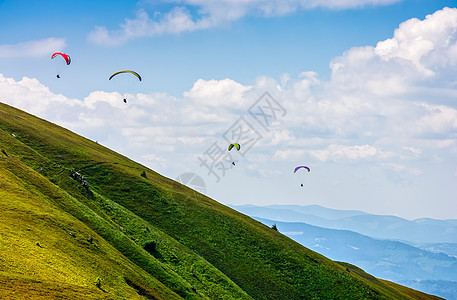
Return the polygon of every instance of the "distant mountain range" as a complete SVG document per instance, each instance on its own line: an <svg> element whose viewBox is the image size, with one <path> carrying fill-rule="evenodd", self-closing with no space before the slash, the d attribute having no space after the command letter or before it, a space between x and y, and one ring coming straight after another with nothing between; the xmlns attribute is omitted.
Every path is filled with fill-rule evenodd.
<svg viewBox="0 0 457 300"><path fill-rule="evenodd" d="M418 237L422 240L441 241L434 237L430 237L422 232L413 233L414 230L423 230L425 224L432 224L428 232L434 232L438 234L440 229L446 231L451 232L456 229L452 222L427 219L422 219L410 221L396 217L371 215L360 211L343 211L330 209L316 205L308 206L292 206L276 205L259 207L251 205L232 207L269 226L276 225L278 231L307 247L334 260L348 262L377 277L390 280L419 290L449 299L457 299L457 243L432 243L413 241L404 242L396 241L410 233L410 237ZM322 224L329 224L340 229L331 229L307 224L301 220ZM375 233L383 239L376 238L361 234L360 232ZM446 232L441 232L440 236L452 239ZM346 227L355 228L360 231L341 229ZM388 238L392 232L393 237Z"/></svg>
<svg viewBox="0 0 457 300"><path fill-rule="evenodd" d="M423 218L410 221L399 217L388 215L376 215L354 210L339 210L331 209L316 205L301 206L293 205L277 205L263 206L245 205L243 206L231 206L235 209L248 215L279 221L288 222L301 222L316 226L327 228L349 230L363 234L371 237L422 243L457 243L457 220L453 219L449 220L439 220Z"/></svg>

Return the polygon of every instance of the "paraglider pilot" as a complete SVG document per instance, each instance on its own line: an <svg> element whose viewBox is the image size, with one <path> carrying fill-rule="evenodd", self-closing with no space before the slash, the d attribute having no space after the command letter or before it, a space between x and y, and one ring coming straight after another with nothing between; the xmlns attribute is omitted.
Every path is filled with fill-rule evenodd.
<svg viewBox="0 0 457 300"><path fill-rule="evenodd" d="M296 173L298 170L303 169L308 170L306 171L310 172L310 168L306 166L299 166L294 169L294 173ZM304 184L302 183L299 184L301 185L299 186L304 187Z"/></svg>
<svg viewBox="0 0 457 300"><path fill-rule="evenodd" d="M233 143L228 146L228 151L231 151L233 147L234 148L238 150L236 151L239 151L241 147L240 144L236 143ZM235 166L235 161L232 161L232 165Z"/></svg>
<svg viewBox="0 0 457 300"><path fill-rule="evenodd" d="M66 64L66 65L70 65L71 61L71 59L69 55L61 52L56 52L51 55L51 59L55 59L53 58L60 56L65 60ZM60 74L57 74L56 77L59 78L60 78Z"/></svg>

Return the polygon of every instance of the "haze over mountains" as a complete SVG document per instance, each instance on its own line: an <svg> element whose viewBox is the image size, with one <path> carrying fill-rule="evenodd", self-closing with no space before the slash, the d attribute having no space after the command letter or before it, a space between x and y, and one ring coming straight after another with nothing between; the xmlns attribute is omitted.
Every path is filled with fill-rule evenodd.
<svg viewBox="0 0 457 300"><path fill-rule="evenodd" d="M279 231L305 246L334 260L349 262L380 278L386 279L412 287L428 293L436 294L447 299L457 299L457 243L448 242L454 240L456 228L453 220L445 220L421 219L410 221L398 217L373 215L359 211L347 211L330 209L316 205L305 206L283 205L257 206L248 205L244 206L232 206L236 209L251 216L269 226L275 224ZM440 238L446 242L440 242ZM337 229L328 229L332 227Z"/></svg>
<svg viewBox="0 0 457 300"><path fill-rule="evenodd" d="M272 220L288 222L301 222L317 226L326 228L351 230L372 237L426 243L457 243L457 220L439 220L423 218L410 221L399 217L386 215L376 215L354 210L337 210L326 208L316 205L303 206L289 205L281 205L259 206L246 205L242 206L231 206L248 215L261 217Z"/></svg>

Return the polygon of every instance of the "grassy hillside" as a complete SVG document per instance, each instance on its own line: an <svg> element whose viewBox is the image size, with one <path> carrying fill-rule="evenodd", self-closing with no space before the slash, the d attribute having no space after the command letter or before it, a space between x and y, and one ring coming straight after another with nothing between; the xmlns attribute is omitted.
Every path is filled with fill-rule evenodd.
<svg viewBox="0 0 457 300"><path fill-rule="evenodd" d="M16 294L18 299L23 298L23 294L44 299L63 297L77 299L100 298L119 298L140 299L137 289L143 289L143 293L158 298L180 298L149 274L136 266L90 228L65 211L51 204L52 200L48 196L56 198L63 197L55 186L38 174L14 158L0 159L0 211L0 228L1 236L0 251L1 255L0 290L0 298L9 300L12 294Z"/></svg>
<svg viewBox="0 0 457 300"><path fill-rule="evenodd" d="M274 230L118 154L96 143L74 134L69 131L6 105L0 104L0 207L3 211L0 226L0 297L22 299L21 294L40 296L51 294L62 298L145 299L175 299L320 299L434 299L434 297L372 277L355 267L334 262L302 246Z"/></svg>

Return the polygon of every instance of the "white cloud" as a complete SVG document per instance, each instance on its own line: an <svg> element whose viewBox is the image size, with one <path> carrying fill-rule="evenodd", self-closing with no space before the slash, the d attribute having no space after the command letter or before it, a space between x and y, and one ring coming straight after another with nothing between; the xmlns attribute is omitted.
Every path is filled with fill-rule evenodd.
<svg viewBox="0 0 457 300"><path fill-rule="evenodd" d="M322 86L321 94L313 93L306 105L307 115L311 115L306 121L305 128L321 133L330 133L335 137L348 138L352 136L362 137L364 132L373 139L389 134L389 139L397 141L402 139L409 140L412 134L417 138L428 134L456 136L455 117L457 105L455 101L455 84L449 78L455 77L455 53L449 50L456 48L457 38L457 9L446 8L430 15L424 20L411 19L401 24L395 31L393 38L379 42L376 47L358 47L349 50L341 56L333 59L330 65L332 69L332 79L328 82L318 84Z"/></svg>
<svg viewBox="0 0 457 300"><path fill-rule="evenodd" d="M252 85L247 86L230 79L216 80L197 80L191 89L176 97L161 93L131 95L126 106L120 94L94 91L81 101L54 94L36 79L24 78L18 81L0 75L0 100L62 125L154 168L161 173L175 175L192 165L200 166L197 158L216 141L223 141L222 135L242 115L249 119L247 109L267 90L288 112L274 126L267 129L261 127L251 118L252 123L261 134L263 138L249 150L249 154L241 158L242 162L236 172L246 172L254 176L276 177L282 169L290 169L291 162L304 161L314 170L312 180L324 176L328 182L338 182L331 190L344 189L360 192L359 199L368 198L359 184L358 178L370 178L365 182L370 194L376 189L385 196L391 183L402 186L401 194L392 193L386 196L394 201L405 195L406 187L411 187L417 197L427 197L421 184L428 180L443 188L436 192L445 198L452 191L446 184L455 172L454 165L449 172L429 170L448 164L454 164L457 153L457 87L454 80L443 80L450 74L455 74L457 29L457 9L444 9L429 16L424 20L410 20L400 25L391 39L379 42L376 47L360 47L351 49L331 62L332 76L328 81L321 80L315 72L305 72L297 76L283 75L279 82L266 76L257 78ZM357 178L346 178L346 172L327 172L340 168L339 163L357 170ZM383 186L368 187L370 181L383 181ZM324 190L329 185L315 182ZM424 45L415 41L427 41ZM203 167L200 172L208 173Z"/></svg>
<svg viewBox="0 0 457 300"><path fill-rule="evenodd" d="M138 159L152 159L144 153L152 152L156 155L153 161L158 163L177 149L185 149L179 154L188 157L178 161L193 157L206 149L217 137L221 138L223 134L239 116L234 108L246 110L256 99L250 99L244 94L249 92L252 87L246 87L232 80L198 80L192 89L184 93L181 99L158 93L148 94L137 94L129 96L129 103L125 104L122 100L123 96L115 92L94 91L82 100L70 99L62 95L56 95L36 79L24 78L19 81L0 75L0 101L4 102L61 125L87 137L98 141L122 153L129 153ZM172 159L177 165L178 159Z"/></svg>
<svg viewBox="0 0 457 300"><path fill-rule="evenodd" d="M405 165L404 164L390 163L385 163L384 166L388 169L389 169L393 171L397 174L405 174L409 175L418 176L422 174L424 172L416 168L409 168Z"/></svg>
<svg viewBox="0 0 457 300"><path fill-rule="evenodd" d="M333 144L324 149L313 150L307 151L311 156L319 160L324 162L329 161L338 162L357 161L375 159L380 159L384 160L392 157L394 154L384 152L383 150L371 145L357 145L349 146L343 145Z"/></svg>
<svg viewBox="0 0 457 300"><path fill-rule="evenodd" d="M123 108L126 106L121 102L118 100L122 97L120 94L116 93L109 93L101 91L95 91L91 93L90 94L90 95L84 99L84 105L91 110L93 110L97 109L97 105L101 105L102 103L106 103L110 106L112 106L118 108Z"/></svg>
<svg viewBox="0 0 457 300"><path fill-rule="evenodd" d="M422 152L423 151L419 148L415 147L411 147L405 146L400 148L406 152L408 156L415 158L419 158Z"/></svg>
<svg viewBox="0 0 457 300"><path fill-rule="evenodd" d="M386 92L404 92L411 80L426 80L441 75L446 75L455 68L457 61L457 8L445 8L427 16L425 20L411 19L402 23L395 31L392 38L380 42L374 47L369 46L350 49L342 56L334 59L330 65L333 71L333 79L346 83L351 88L357 88L366 84L387 83ZM387 75L395 80L386 81Z"/></svg>
<svg viewBox="0 0 457 300"><path fill-rule="evenodd" d="M388 5L402 0L289 0L285 1L281 0L221 0L217 1L207 0L173 0L168 2L176 3L178 6L173 7L169 12L163 13L155 12L152 17L143 9L138 10L134 19L125 19L124 23L120 25L120 29L110 31L105 26L98 26L90 33L88 37L90 41L96 44L107 46L116 46L133 39L158 36L166 34L176 34L217 27L240 19L247 15L261 15L266 17L286 15L304 9L313 9L318 7L322 7L330 9L344 9L360 7L368 5ZM192 7L198 8L198 12L196 16L192 15L190 9ZM155 3L152 1L142 1L147 2Z"/></svg>
<svg viewBox="0 0 457 300"><path fill-rule="evenodd" d="M280 120L268 134L264 130L256 154L269 155L276 161L284 161L293 158L309 157L321 162L337 162L354 163L370 161L381 162L391 159L401 161L430 158L434 149L454 152L457 126L457 109L437 102L450 100L436 98L437 90L443 90L441 83L424 86L424 78L441 75L446 67L434 68L425 58L435 52L443 56L443 61L451 61L452 52L447 50L455 46L457 23L450 20L457 17L457 9L443 9L421 21L410 20L400 25L391 39L378 43L378 47L360 47L351 49L341 56L334 59L331 64L333 70L331 80L322 82L314 71L303 72L295 79L285 73L280 82L265 76L257 78L253 85L245 86L231 79L215 80L197 80L191 89L178 98L163 94L138 94L131 97L128 105L122 103L120 94L95 91L81 101L67 99L61 95L55 95L35 79L24 79L18 82L2 77L1 84L10 86L1 90L4 98L14 99L21 107L28 107L28 111L37 112L53 120L62 122L74 129L91 128L90 133L105 135L112 129L124 138L114 143L122 149L130 143L139 149L151 148L164 150L163 155L182 144L190 145L194 152L203 143L209 143L221 136L242 115L248 116L247 110L263 92L267 91L285 107L287 113L282 126ZM50 107L65 107L71 110L73 117L57 120L49 111L58 110ZM416 50L415 40L430 40L434 45L432 50L426 47ZM447 98L454 99L455 92L447 92ZM451 85L445 87L447 91L455 91L455 87ZM416 99L416 91L420 88L420 99ZM433 70L433 76L425 70ZM434 142L424 141L433 138Z"/></svg>
<svg viewBox="0 0 457 300"><path fill-rule="evenodd" d="M252 87L245 86L230 79L218 80L208 80L198 79L194 84L190 91L183 93L184 97L190 98L198 104L212 108L217 107L235 108L237 109L246 107L249 99L246 99L247 93Z"/></svg>
<svg viewBox="0 0 457 300"><path fill-rule="evenodd" d="M395 31L393 38L378 43L375 49L375 53L384 61L395 59L399 59L409 61L415 66L418 71L427 76L431 76L435 75L435 70L441 67L451 67L455 66L457 57L456 49L457 41L457 16L456 9L452 8L446 8L427 16L425 20L419 20L414 18L402 23L399 28Z"/></svg>
<svg viewBox="0 0 457 300"><path fill-rule="evenodd" d="M124 24L120 25L121 29L112 31L108 31L106 27L98 26L91 32L88 37L90 41L96 44L108 46L114 46L119 45L129 40L139 38L159 36L165 34L176 34L184 32L188 32L212 27L212 20L205 18L195 21L193 20L189 11L183 7L175 7L168 13L162 16L157 20L151 19L148 13L143 8L138 11L135 19L126 19Z"/></svg>
<svg viewBox="0 0 457 300"><path fill-rule="evenodd" d="M294 150L276 150L274 153L273 158L276 160L289 161L292 159L294 159L303 156L306 152L306 150L301 149L298 149Z"/></svg>
<svg viewBox="0 0 457 300"><path fill-rule="evenodd" d="M416 129L421 133L434 133L454 135L455 138L457 138L457 109L452 108L442 105L431 105L423 103L419 104L427 109L427 114L423 115L417 122L417 126Z"/></svg>
<svg viewBox="0 0 457 300"><path fill-rule="evenodd" d="M15 44L6 44L0 45L0 58L33 57L39 57L50 56L53 52L60 51L64 49L66 45L65 39L57 38L48 38L46 39L29 41Z"/></svg>
<svg viewBox="0 0 457 300"><path fill-rule="evenodd" d="M7 78L0 74L0 98L2 102L21 108L25 109L29 112L42 116L49 116L49 110L53 108L54 105L64 104L71 108L78 104L77 102L62 95L57 95L51 92L48 87L45 86L36 79L32 79L25 77L21 80L17 81L11 78ZM57 113L57 109L56 111L50 113Z"/></svg>
<svg viewBox="0 0 457 300"><path fill-rule="evenodd" d="M276 130L272 132L271 140L270 144L274 146L279 145L283 143L292 143L295 138L292 134L292 132L288 130Z"/></svg>

